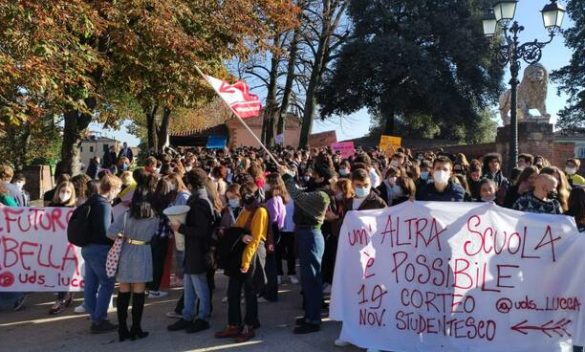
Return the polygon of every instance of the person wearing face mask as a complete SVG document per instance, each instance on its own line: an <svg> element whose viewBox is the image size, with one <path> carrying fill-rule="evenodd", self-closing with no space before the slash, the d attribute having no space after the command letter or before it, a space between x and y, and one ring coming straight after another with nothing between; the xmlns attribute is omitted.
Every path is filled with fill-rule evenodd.
<svg viewBox="0 0 585 352"><path fill-rule="evenodd" d="M465 195L465 191L459 184L454 182L451 180L452 174L453 162L447 156L439 156L433 161L432 172L432 176L433 182L426 185L424 189L417 195L417 200L428 201L443 201L460 202L464 201Z"/></svg>
<svg viewBox="0 0 585 352"><path fill-rule="evenodd" d="M394 205L394 200L398 198L403 196L402 190L397 184L397 180L401 175L401 169L397 168L391 165L386 172L386 176L384 180L381 185L376 188L376 190L380 196L383 201L390 206Z"/></svg>
<svg viewBox="0 0 585 352"><path fill-rule="evenodd" d="M328 192L329 181L333 176L333 171L324 163L316 162L314 169L315 181L305 190L298 187L290 170L282 164L279 169L289 193L295 204L295 209L293 217L295 224L295 234L298 250L305 312L304 316L296 320L295 334L305 334L320 331L323 288L321 269L325 243L321 228L325 220L325 216L331 202L331 198Z"/></svg>
<svg viewBox="0 0 585 352"><path fill-rule="evenodd" d="M369 174L363 169L357 169L352 172L352 184L355 196L346 200L344 208L348 211L357 210L364 210L381 209L386 207L386 204L383 199L378 196L375 191L372 190ZM334 341L335 346L343 347L349 345L348 342L339 338Z"/></svg>
<svg viewBox="0 0 585 352"><path fill-rule="evenodd" d="M111 203L121 190L122 182L118 177L107 174L100 179L98 193L90 197L86 203L90 205L90 210L88 218L89 223L87 228L91 231L87 235L89 244L80 250L85 263L85 275L84 300L87 311L90 315L91 323L91 333L104 333L114 330L118 327L107 320L107 311L114 288L115 278L109 278L106 274L106 263L107 255L114 242L106 236L107 231L113 220Z"/></svg>
<svg viewBox="0 0 585 352"><path fill-rule="evenodd" d="M338 178L342 178L349 179L351 176L351 168L350 163L346 160L345 160L340 163L338 171L340 177Z"/></svg>
<svg viewBox="0 0 585 352"><path fill-rule="evenodd" d="M73 183L69 181L64 181L56 187L55 193L53 199L47 207L65 207L74 208L76 205L76 198L75 189ZM49 315L54 315L62 313L71 304L73 297L72 293L68 292L59 292L57 296L57 300L49 310Z"/></svg>
<svg viewBox="0 0 585 352"><path fill-rule="evenodd" d="M534 191L527 193L519 198L514 204L513 209L530 213L549 214L563 214L562 208L559 201L550 197L550 194L556 191L557 185L557 181L553 176L546 174L540 174L536 179L534 185Z"/></svg>
<svg viewBox="0 0 585 352"><path fill-rule="evenodd" d="M213 264L208 261L213 233L214 209L206 189L207 175L203 169L195 169L185 175L186 183L192 193L187 205L191 208L187 214L185 224L180 224L171 220L170 227L174 233L181 233L185 235L184 278L184 305L181 319L166 328L170 331L184 330L189 333L194 333L209 329L208 317L211 310L211 293L207 275ZM197 300L199 309L196 313L196 306Z"/></svg>
<svg viewBox="0 0 585 352"><path fill-rule="evenodd" d="M580 160L575 158L571 158L566 161L565 166L565 172L570 185L572 186L585 186L585 178L577 174L581 164Z"/></svg>
<svg viewBox="0 0 585 352"><path fill-rule="evenodd" d="M497 153L491 153L484 156L483 161L483 171L482 169L483 178L491 179L495 182L498 189L498 192L496 196L496 202L498 205L502 205L507 191L510 185L510 183L507 178L503 174L501 167L501 155Z"/></svg>
<svg viewBox="0 0 585 352"><path fill-rule="evenodd" d="M258 187L251 181L241 187L242 202L244 206L234 226L243 229L246 234L240 239L245 245L241 257L240 272L232 272L229 277L228 286L228 324L225 329L216 333L215 338L233 338L238 343L245 342L255 337L255 328L259 327L257 292L266 282L264 271L266 252L264 244L267 240L269 221L269 215L267 209L260 206L257 197ZM242 323L241 305L240 301L242 290L244 294L246 313Z"/></svg>

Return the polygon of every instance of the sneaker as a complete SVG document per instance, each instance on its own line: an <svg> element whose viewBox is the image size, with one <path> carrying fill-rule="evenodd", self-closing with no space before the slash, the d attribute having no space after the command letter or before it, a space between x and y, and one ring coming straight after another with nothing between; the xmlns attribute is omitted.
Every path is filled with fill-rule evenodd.
<svg viewBox="0 0 585 352"><path fill-rule="evenodd" d="M234 338L240 335L240 331L239 327L235 326L228 326L223 330L215 333L215 337L220 339L223 338Z"/></svg>
<svg viewBox="0 0 585 352"><path fill-rule="evenodd" d="M168 294L168 292L162 291L150 291L150 292L148 296L149 299L154 299L166 297Z"/></svg>
<svg viewBox="0 0 585 352"><path fill-rule="evenodd" d="M303 324L298 326L294 328L294 334L307 334L316 332L320 331L320 324L317 324L305 323Z"/></svg>
<svg viewBox="0 0 585 352"><path fill-rule="evenodd" d="M66 308L66 304L65 300L58 300L58 301L54 303L52 307L50 308L49 313L51 315L56 315L62 313Z"/></svg>
<svg viewBox="0 0 585 352"><path fill-rule="evenodd" d="M174 323L168 326L167 329L169 331L178 331L183 330L190 326L192 323L181 318L181 319Z"/></svg>
<svg viewBox="0 0 585 352"><path fill-rule="evenodd" d="M13 311L19 311L23 309L24 308L24 304L26 299L26 295L22 295L21 297L16 300L13 306Z"/></svg>
<svg viewBox="0 0 585 352"><path fill-rule="evenodd" d="M205 321L206 320L197 319L185 329L187 333L195 333L206 330L210 328L209 322Z"/></svg>
<svg viewBox="0 0 585 352"><path fill-rule="evenodd" d="M257 302L260 303L270 303L272 302L263 297L258 297Z"/></svg>
<svg viewBox="0 0 585 352"><path fill-rule="evenodd" d="M338 338L334 341L334 345L338 347L345 347L350 345L350 343L344 340Z"/></svg>
<svg viewBox="0 0 585 352"><path fill-rule="evenodd" d="M82 314L86 313L86 307L82 304L74 308L74 313L78 314Z"/></svg>
<svg viewBox="0 0 585 352"><path fill-rule="evenodd" d="M165 316L169 318L173 318L178 319L182 318L182 315L174 311L170 311L166 313Z"/></svg>
<svg viewBox="0 0 585 352"><path fill-rule="evenodd" d="M299 283L299 282L298 278L294 275L289 275L288 278L289 282L294 285L300 284Z"/></svg>
<svg viewBox="0 0 585 352"><path fill-rule="evenodd" d="M92 334L98 334L110 332L117 329L118 325L113 324L106 320L99 324L92 324L90 330Z"/></svg>
<svg viewBox="0 0 585 352"><path fill-rule="evenodd" d="M242 331L236 338L235 336L235 342L238 343L243 343L248 341L255 337L255 333L253 328L251 327L246 326Z"/></svg>

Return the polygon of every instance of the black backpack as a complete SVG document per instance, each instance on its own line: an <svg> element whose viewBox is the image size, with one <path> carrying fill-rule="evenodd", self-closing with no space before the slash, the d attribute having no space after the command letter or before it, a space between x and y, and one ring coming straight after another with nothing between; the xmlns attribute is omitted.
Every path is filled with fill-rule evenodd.
<svg viewBox="0 0 585 352"><path fill-rule="evenodd" d="M78 207L74 210L68 224L67 231L67 235L68 241L76 246L81 247L88 245L90 240L89 235L89 217L91 210L91 205L86 202Z"/></svg>

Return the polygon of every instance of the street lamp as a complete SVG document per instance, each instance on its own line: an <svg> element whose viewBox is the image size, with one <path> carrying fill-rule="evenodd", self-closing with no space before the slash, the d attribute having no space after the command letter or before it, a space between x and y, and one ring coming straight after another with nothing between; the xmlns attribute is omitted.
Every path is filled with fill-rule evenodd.
<svg viewBox="0 0 585 352"><path fill-rule="evenodd" d="M566 9L553 0L543 8L542 13L544 26L549 32L549 40L545 42L534 41L520 44L517 35L525 29L515 21L509 26L514 17L518 0L498 0L482 19L484 34L489 37L497 36L499 31L503 37L504 41L497 49L497 59L499 64L503 66L510 64L511 107L510 116L511 135L509 155L509 172L516 166L518 157L518 132L517 109L517 87L519 83L518 76L522 60L529 64L534 64L540 61L543 48L552 41L555 35L560 29Z"/></svg>

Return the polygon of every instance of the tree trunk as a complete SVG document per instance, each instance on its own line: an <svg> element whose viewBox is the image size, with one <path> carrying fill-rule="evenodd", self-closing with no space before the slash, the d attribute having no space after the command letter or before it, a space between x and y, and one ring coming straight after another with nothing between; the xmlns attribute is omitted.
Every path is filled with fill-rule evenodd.
<svg viewBox="0 0 585 352"><path fill-rule="evenodd" d="M63 139L61 153L61 161L59 166L57 169L57 174L67 173L73 176L77 175L81 173L80 151L79 147L82 140L83 133L88 127L92 119L91 114L82 113L74 110L75 111L69 111L64 113L64 120ZM95 105L91 106L87 104L88 108L94 109Z"/></svg>
<svg viewBox="0 0 585 352"><path fill-rule="evenodd" d="M157 137L156 115L158 108L158 104L154 104L152 108L151 107L145 108L146 117L147 121L147 147L149 152L156 152L158 144Z"/></svg>
<svg viewBox="0 0 585 352"><path fill-rule="evenodd" d="M298 50L298 44L301 37L301 33L300 26L295 29L290 45L288 61L287 74L286 80L284 88L282 101L280 109L278 116L277 134L283 134L285 131L286 122L286 118L290 101L294 81L295 77L295 65L297 60Z"/></svg>
<svg viewBox="0 0 585 352"><path fill-rule="evenodd" d="M171 109L165 106L160 126L158 129L157 138L158 145L157 146L157 152L161 152L165 150L163 149L168 146L169 140L169 129L170 123Z"/></svg>
<svg viewBox="0 0 585 352"><path fill-rule="evenodd" d="M271 64L268 88L267 93L267 102L264 116L265 116L263 123L263 136L265 137L263 140L267 146L273 146L275 141L274 135L275 127L275 116L278 110L277 95L278 83L278 79L280 56L273 52L271 59ZM277 34L274 39L274 45L278 46L280 41L281 35Z"/></svg>

